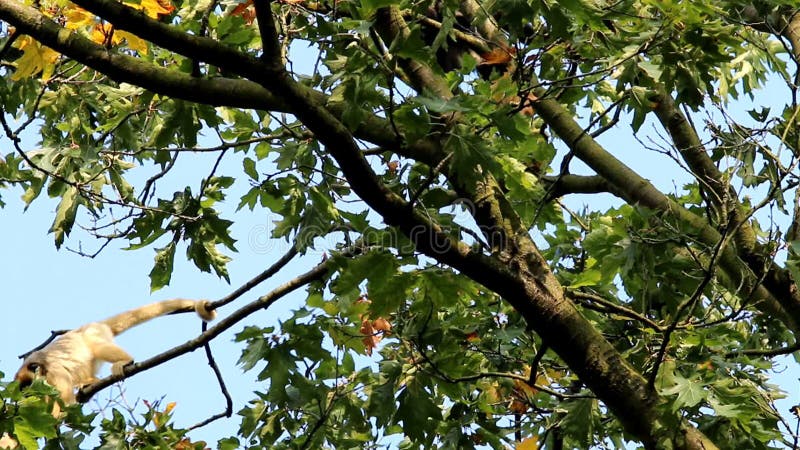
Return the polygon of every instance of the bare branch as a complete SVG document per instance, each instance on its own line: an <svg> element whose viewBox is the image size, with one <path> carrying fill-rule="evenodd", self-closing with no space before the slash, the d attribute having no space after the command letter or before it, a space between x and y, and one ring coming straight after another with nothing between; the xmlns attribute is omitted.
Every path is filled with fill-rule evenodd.
<svg viewBox="0 0 800 450"><path fill-rule="evenodd" d="M278 300L299 288L323 277L328 273L331 258L303 274L287 282L265 295L235 311L195 338L141 362L124 367L122 376L111 375L79 390L76 399L83 404L95 394L116 382L157 366L180 356L198 349L255 312L262 309L267 309Z"/></svg>
<svg viewBox="0 0 800 450"><path fill-rule="evenodd" d="M64 334L71 330L55 330L51 331L51 335L42 343L36 347L29 351L18 356L19 359L24 359L29 355L34 352L42 349L59 336Z"/></svg>
<svg viewBox="0 0 800 450"><path fill-rule="evenodd" d="M213 415L204 420L197 423L187 428L187 430L191 430L202 427L220 418L231 417L233 410L233 400L226 386L221 372L213 356L209 342L205 342L204 348L208 363L214 373L221 391L226 401L226 406L224 411ZM208 327L208 323L204 321L202 324L202 333L206 332Z"/></svg>

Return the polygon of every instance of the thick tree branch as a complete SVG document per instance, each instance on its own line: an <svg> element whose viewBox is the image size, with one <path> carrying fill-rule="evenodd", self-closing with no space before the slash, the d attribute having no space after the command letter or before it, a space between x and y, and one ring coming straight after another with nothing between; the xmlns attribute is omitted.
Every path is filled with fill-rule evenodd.
<svg viewBox="0 0 800 450"><path fill-rule="evenodd" d="M2 1L0 5L0 19L14 25L21 32L32 36L43 44L83 64L107 75L115 81L133 84L163 95L214 106L228 106L294 114L294 105L287 104L253 81L224 78L205 79L193 77L175 70L155 66L139 59L110 50L60 26L34 8L29 7L15 1ZM127 18L134 21L131 32L138 34L135 30L149 30L150 35L166 34L162 38L153 40L155 44L174 51L190 49L183 55L197 61L204 61L217 66L223 65L226 71L244 76L248 73L262 76L265 70L263 63L226 47L209 38L185 35L164 24L132 11L137 14ZM365 117L362 125L353 132L359 138L433 166L443 157L438 143L430 139L421 139L406 147L398 148L397 140L389 122L374 115ZM330 102L328 96L310 89L307 93L316 105L325 105L337 117L341 117L345 104ZM120 15L130 9L117 2L103 2L104 7L111 6L111 12ZM195 42L203 42L199 47L193 47Z"/></svg>
<svg viewBox="0 0 800 450"><path fill-rule="evenodd" d="M617 415L628 430L651 447L657 440L659 419L655 407L660 401L659 397L646 387L646 382L577 310L573 304L564 297L563 290L528 234L527 230L489 172L477 167L475 177L479 180L474 184L457 186L462 195L473 200L476 207L473 215L486 236L496 259L486 264L464 258L453 259L441 254L427 254L458 269L508 300L542 338Z"/></svg>
<svg viewBox="0 0 800 450"><path fill-rule="evenodd" d="M535 103L536 110L545 121L579 158L616 187L629 204L640 204L649 208L665 212L696 230L695 238L709 247L716 245L721 239L720 233L701 218L690 212L658 190L650 183L605 150L575 122L569 113L555 100L548 98L538 98ZM733 249L726 247L720 255L720 267L729 276L724 279L730 280L729 290L752 293L757 308L777 319L796 332L800 330L800 304L789 298L770 293L765 287L760 285L759 280L747 264L738 258Z"/></svg>
<svg viewBox="0 0 800 450"><path fill-rule="evenodd" d="M602 177L598 176L586 176L567 174L559 176L546 176L542 177L542 181L548 185L548 198L557 198L571 194L581 194L610 193L618 197L622 198L622 193L612 184Z"/></svg>
<svg viewBox="0 0 800 450"><path fill-rule="evenodd" d="M452 97L452 93L444 80L433 72L431 68L423 63L409 58L397 57L410 85L421 94L428 92L437 97L446 100ZM406 40L411 34L398 7L394 6L379 8L375 15L376 27L380 36L390 46L396 40Z"/></svg>
<svg viewBox="0 0 800 450"><path fill-rule="evenodd" d="M254 6L258 22L260 34L262 42L262 60L267 64L283 66L281 55L282 53L274 18L271 9L272 2L269 0L254 0Z"/></svg>
<svg viewBox="0 0 800 450"><path fill-rule="evenodd" d="M477 185L461 187L478 200L477 223L498 227L496 231L501 238L495 254L490 257L473 251L465 243L452 241L440 228L381 183L362 154L351 133L324 104L325 96L296 82L285 72L247 55L236 52L212 40L184 34L168 25L149 19L117 2L106 0L75 0L77 4L113 23L116 27L129 31L158 45L193 59L205 61L255 81L280 98L314 134L336 160L355 193L382 216L387 223L396 226L410 237L420 251L459 270L508 300L581 379L620 419L627 430L651 448L655 447L663 430L660 410L656 408L662 399L647 389L645 381L577 310L571 302L564 298L562 289L516 215L488 173L478 173L480 181ZM271 293L231 315L192 341L130 368L128 374L135 373L197 348L251 312L269 306L276 298ZM108 378L82 391L83 399L116 380ZM698 431L687 426L684 433L703 439ZM442 156L434 153L433 159L438 162ZM450 91L438 93L445 99ZM705 449L715 448L709 441Z"/></svg>
<svg viewBox="0 0 800 450"><path fill-rule="evenodd" d="M734 241L736 245L735 250L754 272L758 273L764 270L763 250L757 241L756 234L751 225L746 211L739 201L735 191L717 167L700 140L696 131L684 114L678 109L670 95L661 92L655 100L655 114L673 139L674 144L691 170L701 184L701 188L709 192L708 199L717 216L710 218L725 226L730 220L735 226ZM784 270L773 263L768 270L773 273L765 280L768 288L776 297L779 293L790 296L793 302L800 304L800 293L791 288L791 281Z"/></svg>

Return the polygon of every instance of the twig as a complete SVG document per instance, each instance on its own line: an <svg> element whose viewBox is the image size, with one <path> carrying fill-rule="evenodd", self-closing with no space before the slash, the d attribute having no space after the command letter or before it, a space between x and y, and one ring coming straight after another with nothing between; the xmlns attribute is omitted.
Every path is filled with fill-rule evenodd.
<svg viewBox="0 0 800 450"><path fill-rule="evenodd" d="M51 332L51 336L41 344L29 351L18 356L19 359L23 359L32 353L41 349L45 347L57 337L66 333L71 330L55 330Z"/></svg>
<svg viewBox="0 0 800 450"><path fill-rule="evenodd" d="M534 357L531 363L530 368L530 372L527 384L532 386L535 385L537 378L538 366L541 361L549 348L546 343L542 342L540 347Z"/></svg>
<svg viewBox="0 0 800 450"><path fill-rule="evenodd" d="M268 308L278 300L302 286L322 278L328 273L329 266L334 259L328 259L307 272L285 283L263 296L235 311L195 338L141 362L125 366L121 376L111 375L83 388L78 391L77 400L83 404L95 394L116 382L169 361L199 348L253 313L259 310Z"/></svg>
<svg viewBox="0 0 800 450"><path fill-rule="evenodd" d="M216 414L187 428L187 430L191 430L202 427L214 421L224 417L231 417L233 410L233 400L226 386L221 372L212 354L209 341L204 344L205 352L208 362L214 373L222 393L226 401L226 406L224 411ZM208 322L202 322L202 333L206 333L208 326Z"/></svg>
<svg viewBox="0 0 800 450"><path fill-rule="evenodd" d="M450 152L434 167L430 169L429 175L427 179L413 194L410 198L408 202L408 206L412 209L414 204L424 191L428 189L430 186L436 179L449 160L454 154Z"/></svg>
<svg viewBox="0 0 800 450"><path fill-rule="evenodd" d="M738 356L757 356L772 357L790 354L800 350L800 341L794 344L789 346L773 349L744 349L727 352L725 355L726 358L730 358Z"/></svg>
<svg viewBox="0 0 800 450"><path fill-rule="evenodd" d="M293 245L281 258L268 268L226 296L210 304L211 308L215 309L225 305L235 300L262 282L273 276L294 258L298 253L297 246Z"/></svg>
<svg viewBox="0 0 800 450"><path fill-rule="evenodd" d="M208 33L208 28L209 24L210 16L213 11L218 5L218 0L212 0L204 12L200 22L200 29L198 35L202 37L207 37ZM192 76L198 78L202 76L200 64L201 64L201 61L197 59L192 59Z"/></svg>
<svg viewBox="0 0 800 450"><path fill-rule="evenodd" d="M664 358L670 339L671 335L678 327L679 322L684 311L693 307L701 296L705 288L713 277L717 261L723 249L729 241L731 235L728 234L730 227L726 227L723 231L720 241L715 247L708 264L705 275L698 285L690 298L680 304L677 309L673 320L664 331L661 345L655 359L654 365L648 379L648 389L654 389L656 378L661 364Z"/></svg>
<svg viewBox="0 0 800 450"><path fill-rule="evenodd" d="M635 311L613 303L597 295L579 291L570 291L566 293L575 300L587 306L585 302L580 301L585 300L601 305L608 310L624 316L638 321L646 325L653 330L660 332L664 331L663 327L647 317Z"/></svg>

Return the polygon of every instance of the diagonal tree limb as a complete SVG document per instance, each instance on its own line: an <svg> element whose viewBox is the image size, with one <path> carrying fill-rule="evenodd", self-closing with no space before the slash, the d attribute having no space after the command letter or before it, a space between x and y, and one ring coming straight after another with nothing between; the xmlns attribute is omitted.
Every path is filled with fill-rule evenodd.
<svg viewBox="0 0 800 450"><path fill-rule="evenodd" d="M337 162L356 193L383 217L388 224L396 226L410 237L420 251L456 268L506 298L582 379L609 407L620 419L625 428L649 447L654 447L664 431L661 411L656 407L661 401L659 397L647 389L644 380L575 308L573 304L563 297L563 292L516 216L505 217L509 207L488 174L486 181L466 188L483 203L478 214L481 223L502 225L503 253L489 256L474 252L462 242L454 242L434 223L416 211L405 208L407 204L380 182L361 153L349 130L340 123L331 111L318 102L319 93L297 83L283 70L278 71L246 56L236 55L233 61L223 61L225 68L243 62L236 70L274 93L279 93L284 102L294 108L293 113L312 130ZM165 25L145 18L141 14L128 11L120 4L103 0L78 0L77 3L115 23L120 23L136 34L174 51L215 64L215 58L230 55L230 51L195 37L187 37ZM715 448L700 432L688 425L682 425L687 448ZM197 348L200 344L193 340L171 353L165 353L167 359ZM200 55L192 53L189 41L198 43ZM168 28L163 35L153 32L160 26ZM130 369L138 371L151 359ZM207 331L207 335L219 329L221 323ZM107 379L93 386L114 382Z"/></svg>
<svg viewBox="0 0 800 450"><path fill-rule="evenodd" d="M140 59L111 50L93 42L77 33L66 30L34 8L12 0L0 2L0 19L14 25L20 32L34 37L43 44L83 64L107 75L117 82L124 82L139 86L159 94L203 104L294 113L294 105L288 105L258 84L247 80L220 77L209 79L198 78L173 70L153 65ZM430 139L421 139L407 147L399 148L392 126L387 121L371 114L353 133L358 138L434 166L443 156L438 144ZM319 92L309 90L308 95L317 105L326 105L335 116L340 117L344 109L344 103L330 102L328 96ZM212 64L216 65L228 59L235 60L239 52L217 44L217 57ZM157 28L156 33L163 30L158 22L142 15L137 26ZM206 61L204 46L195 51L188 52L186 56L194 60ZM261 61L248 59L251 69L257 73L264 70ZM237 64L230 64L225 70L236 74ZM168 49L169 42L155 42ZM216 42L209 38L196 38L205 42Z"/></svg>
<svg viewBox="0 0 800 450"><path fill-rule="evenodd" d="M253 4L255 11L262 43L262 55L261 60L268 64L282 64L281 51L281 47L277 38L277 31L274 18L269 10L272 4L272 0L254 0Z"/></svg>
<svg viewBox="0 0 800 450"><path fill-rule="evenodd" d="M695 238L711 247L721 240L721 234L703 219L687 210L662 193L646 180L604 149L576 123L565 109L557 101L547 98L538 98L535 102L537 112L562 141L568 144L573 152L590 167L616 187L628 203L641 205L666 213L696 230ZM781 321L790 329L796 332L800 331L800 303L768 290L758 282L758 278L746 263L741 260L730 247L726 247L720 254L720 267L732 282L728 287L735 291L741 288L745 292L753 292L756 306L764 312Z"/></svg>
<svg viewBox="0 0 800 450"><path fill-rule="evenodd" d="M654 447L663 431L658 406L661 398L646 386L646 382L577 310L563 295L563 289L550 271L547 264L491 176L477 168L482 181L468 187L477 203L475 216L478 223L496 226L503 242L502 250L491 258L469 251L463 243L452 242L439 228L417 212L403 209L405 202L380 182L365 159L346 128L330 112L311 103L305 87L293 81L285 71L269 74L260 81L271 91L280 92L288 103L298 105L297 115L325 145L327 150L336 160L354 191L390 225L394 225L408 235L420 251L463 272L508 300L526 320L581 378L613 411L629 431L643 441L647 447ZM684 423L681 427L688 443L687 448L714 448L713 444L691 425ZM436 246L434 238L450 244L445 247Z"/></svg>
<svg viewBox="0 0 800 450"><path fill-rule="evenodd" d="M436 75L428 65L410 58L398 57L399 63L407 77L407 82L419 93L430 93L438 98L445 100L452 98L452 93L447 84L440 76ZM397 40L407 40L411 33L397 5L387 7L379 8L375 15L376 27L381 38L391 50L391 44Z"/></svg>
<svg viewBox="0 0 800 450"><path fill-rule="evenodd" d="M77 398L79 402L84 403L90 399L94 394L118 381L157 366L180 356L198 349L258 310L266 309L273 305L279 299L301 287L324 277L329 271L332 259L329 259L310 270L276 288L263 296L235 311L221 320L198 336L182 344L143 361L125 367L122 376L111 375L83 388L78 391Z"/></svg>
<svg viewBox="0 0 800 450"><path fill-rule="evenodd" d="M274 275L292 260L298 253L297 247L293 244L289 250L278 260L265 270L235 290L235 291L220 299L211 303L211 308L215 309L225 305L235 300L253 288Z"/></svg>

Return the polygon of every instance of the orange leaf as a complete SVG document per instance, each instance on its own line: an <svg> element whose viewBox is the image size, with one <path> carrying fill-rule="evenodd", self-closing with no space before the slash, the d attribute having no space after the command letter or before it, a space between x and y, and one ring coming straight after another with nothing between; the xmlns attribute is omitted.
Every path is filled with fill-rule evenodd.
<svg viewBox="0 0 800 450"><path fill-rule="evenodd" d="M515 48L509 48L497 47L487 53L481 54L482 61L478 64L479 66L496 65L505 65L512 61L512 57L515 53Z"/></svg>
<svg viewBox="0 0 800 450"><path fill-rule="evenodd" d="M253 4L253 0L247 0L247 1L238 5L231 11L230 16L241 16L247 25L252 24L255 18L255 11L250 7L254 5Z"/></svg>
<svg viewBox="0 0 800 450"><path fill-rule="evenodd" d="M391 324L383 318L379 317L373 321L372 325L375 330L377 330L385 332L390 332L392 328Z"/></svg>
<svg viewBox="0 0 800 450"><path fill-rule="evenodd" d="M514 413L521 414L525 414L528 410L528 406L524 403L518 400L512 400L509 406L509 410Z"/></svg>
<svg viewBox="0 0 800 450"><path fill-rule="evenodd" d="M105 23L98 23L93 28L91 34L91 40L106 47L110 47L119 44L123 38L116 34L113 25Z"/></svg>
<svg viewBox="0 0 800 450"><path fill-rule="evenodd" d="M374 329L371 322L367 319L363 319L361 327L360 332L365 335L370 335L374 334Z"/></svg>
<svg viewBox="0 0 800 450"><path fill-rule="evenodd" d="M172 402L168 403L164 411L164 414L168 414L173 410L176 405L176 402Z"/></svg>
<svg viewBox="0 0 800 450"><path fill-rule="evenodd" d="M515 448L515 450L539 450L538 441L538 436L533 436L528 438L523 439Z"/></svg>
<svg viewBox="0 0 800 450"><path fill-rule="evenodd" d="M371 323L368 319L364 319L362 323L360 330L361 334L364 335L362 341L365 347L365 351L368 355L372 356L372 351L377 345L380 340L380 336L375 335L375 331Z"/></svg>
<svg viewBox="0 0 800 450"><path fill-rule="evenodd" d="M530 396L535 395L538 391L535 387L531 386L525 382L515 379L514 382L514 388L520 393L526 396Z"/></svg>
<svg viewBox="0 0 800 450"><path fill-rule="evenodd" d="M65 28L73 30L86 27L94 23L95 16L83 9L76 6L74 6L64 10Z"/></svg>
<svg viewBox="0 0 800 450"><path fill-rule="evenodd" d="M143 11L149 18L157 18L161 15L167 15L173 12L175 8L170 2L169 0L141 0L141 2L137 4L133 3L125 3L126 5L135 9Z"/></svg>

